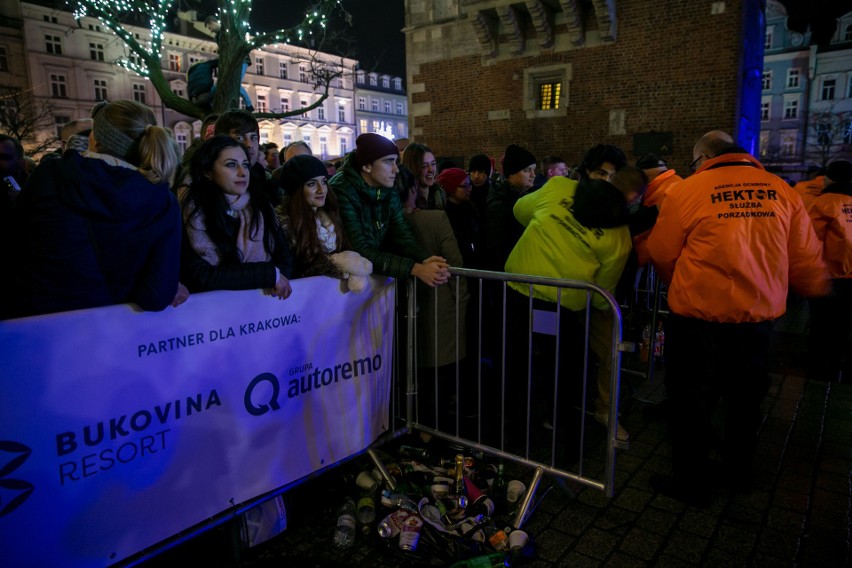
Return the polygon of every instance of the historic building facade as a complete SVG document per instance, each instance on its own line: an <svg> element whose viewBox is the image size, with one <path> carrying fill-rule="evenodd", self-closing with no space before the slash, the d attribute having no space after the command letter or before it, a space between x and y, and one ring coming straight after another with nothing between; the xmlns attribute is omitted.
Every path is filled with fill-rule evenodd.
<svg viewBox="0 0 852 568"><path fill-rule="evenodd" d="M374 72L367 72L359 69L355 74L355 111L357 130L358 134L368 132L381 133L387 137L395 139L408 137L407 110L408 101L403 85L402 78Z"/></svg>
<svg viewBox="0 0 852 568"><path fill-rule="evenodd" d="M68 121L88 116L95 103L101 100L132 99L151 107L161 124L172 129L179 144L184 149L199 134L200 122L165 107L150 82L118 65L117 61L130 55L123 43L95 18L84 18L78 22L70 12L20 0L0 0L0 86L18 89L31 89L36 98L51 104L57 134ZM306 140L317 156L328 158L341 156L354 148L358 122L354 101L357 61L284 44L274 44L254 51L243 84L253 101L256 112L282 112L310 106L321 96L322 88L315 88L311 70L314 65L329 66L342 74L333 80L328 97L321 106L302 114L280 119L260 121L261 142L274 142L282 146L297 140ZM193 11L178 13L177 30L164 35L161 64L173 92L186 97L186 72L194 62L216 57L217 46ZM393 116L393 131L407 124L405 93L398 78L393 78L388 89L383 88L388 76L381 75L379 88L365 85L370 90L363 95L368 101L379 100L381 115ZM128 26L128 30L143 41L150 32L146 28ZM403 115L397 114L399 96L403 99ZM387 99L391 101L391 113L384 113Z"/></svg>
<svg viewBox="0 0 852 568"><path fill-rule="evenodd" d="M438 154L463 160L482 151L498 159L509 142L525 146L539 157L555 153L576 164L586 149L600 142L618 145L632 158L650 150L663 154L678 170L687 171L695 138L716 127L731 132L748 149L756 152L759 133L764 21L760 3L747 0L692 2L661 0L406 0L406 43L410 138L429 144Z"/></svg>

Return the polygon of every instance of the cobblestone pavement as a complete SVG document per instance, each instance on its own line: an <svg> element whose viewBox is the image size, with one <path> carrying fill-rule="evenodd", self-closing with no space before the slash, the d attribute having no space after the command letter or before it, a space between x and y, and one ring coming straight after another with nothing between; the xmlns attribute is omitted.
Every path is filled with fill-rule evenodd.
<svg viewBox="0 0 852 568"><path fill-rule="evenodd" d="M799 335L775 334L776 372L765 404L766 420L761 429L756 467L758 488L748 494L719 493L708 508L700 511L652 491L647 480L653 473L669 473L670 450L659 402L665 397L660 374L651 382L624 378L622 423L632 436L629 450L618 452L615 496L610 500L598 490L559 484L545 476L538 495L547 493L524 526L534 541L535 556L523 564L534 568L615 566L620 567L756 566L837 567L852 565L850 553L852 457L852 385L806 381L792 362L801 348ZM182 565L235 567L446 566L448 562L427 552L407 555L377 537L359 538L353 548L341 552L332 545L331 537L336 517L335 510L345 490L344 465L298 487L288 494L289 530L235 558L228 526L218 527L145 563L147 567ZM533 474L512 464L511 475L527 481Z"/></svg>

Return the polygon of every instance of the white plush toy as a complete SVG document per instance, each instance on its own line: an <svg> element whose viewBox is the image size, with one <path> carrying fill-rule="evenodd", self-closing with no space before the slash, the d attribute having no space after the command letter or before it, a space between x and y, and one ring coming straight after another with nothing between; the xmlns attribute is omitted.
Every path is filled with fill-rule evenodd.
<svg viewBox="0 0 852 568"><path fill-rule="evenodd" d="M373 267L371 262L354 251L344 251L330 255L331 262L343 273L343 277L347 282L349 290L356 293L364 292L369 286L369 276L372 272Z"/></svg>

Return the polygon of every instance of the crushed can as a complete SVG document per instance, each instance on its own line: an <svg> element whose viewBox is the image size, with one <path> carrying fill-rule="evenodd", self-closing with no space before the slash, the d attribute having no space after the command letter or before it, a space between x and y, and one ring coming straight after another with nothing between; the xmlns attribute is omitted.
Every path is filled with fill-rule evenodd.
<svg viewBox="0 0 852 568"><path fill-rule="evenodd" d="M423 523L422 519L416 515L411 515L405 519L399 535L399 545L400 549L410 551L416 550L418 543Z"/></svg>
<svg viewBox="0 0 852 568"><path fill-rule="evenodd" d="M386 539L394 538L400 534L405 521L410 515L410 513L404 509L400 509L387 515L379 524L377 529L380 537Z"/></svg>

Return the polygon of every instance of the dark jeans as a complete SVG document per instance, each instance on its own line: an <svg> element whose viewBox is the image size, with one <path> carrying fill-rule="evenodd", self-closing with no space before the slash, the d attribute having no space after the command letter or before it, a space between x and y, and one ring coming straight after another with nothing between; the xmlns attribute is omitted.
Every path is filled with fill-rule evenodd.
<svg viewBox="0 0 852 568"><path fill-rule="evenodd" d="M668 399L671 407L670 428L672 443L672 470L676 481L690 491L703 492L712 482L709 454L714 438L711 420L717 404L721 400L724 407L724 431L722 439L723 473L733 481L751 478L758 430L762 421L761 403L769 388L767 362L772 322L748 323L719 323L673 315L669 316L666 340L667 364L665 381Z"/></svg>

